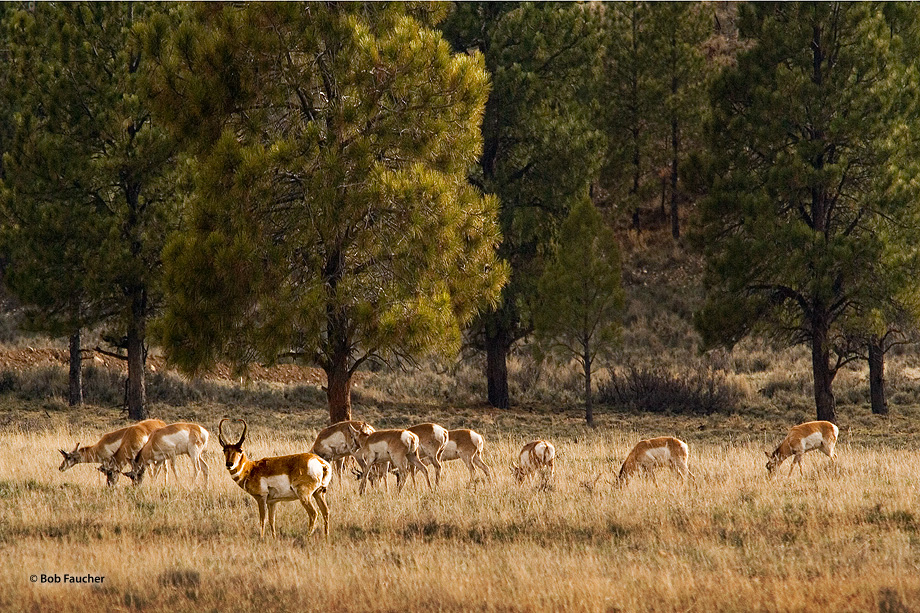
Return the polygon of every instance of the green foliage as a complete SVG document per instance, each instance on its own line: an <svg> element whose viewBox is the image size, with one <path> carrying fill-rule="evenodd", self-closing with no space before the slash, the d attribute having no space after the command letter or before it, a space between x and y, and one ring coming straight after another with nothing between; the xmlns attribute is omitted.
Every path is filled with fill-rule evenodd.
<svg viewBox="0 0 920 613"><path fill-rule="evenodd" d="M366 359L380 355L414 356L432 349L450 353L459 347L460 329L477 311L495 300L507 273L494 254L500 237L495 219L497 201L468 186L464 177L481 151L480 123L488 86L481 55L454 55L440 34L412 17L412 4L253 4L180 7L173 10L189 12L174 32L163 18L151 24L146 33L146 47L158 66L150 86L159 113L191 147L194 188L188 227L170 243L164 254L170 297L159 330L169 358L187 371L198 371L223 358L243 367L254 359L271 362L288 351L347 377Z"/></svg>
<svg viewBox="0 0 920 613"><path fill-rule="evenodd" d="M586 382L586 406L590 407L592 365L598 356L609 352L619 337L624 306L624 295L621 285L621 265L616 239L589 198L584 197L575 204L559 231L557 251L539 280L538 289L541 298L534 312L535 328L539 344L569 359L574 358L583 366ZM593 421L589 410L588 421Z"/></svg>
<svg viewBox="0 0 920 613"><path fill-rule="evenodd" d="M498 254L510 264L511 274L498 309L485 314L475 322L476 340L489 348L490 361L498 353L505 356L513 344L532 330L531 311L538 298L536 285L558 226L576 197L586 192L600 165L605 144L600 128L600 111L597 86L601 72L601 32L595 12L587 5L564 3L458 3L442 27L456 49L481 51L492 78L492 88L482 124L483 152L470 180L485 192L499 197L502 241ZM499 407L508 404L506 395L492 393L494 382L490 375L490 400ZM507 389L507 380L498 384Z"/></svg>
<svg viewBox="0 0 920 613"><path fill-rule="evenodd" d="M710 129L709 195L703 206L701 240L707 259L708 301L697 320L707 346L732 345L748 333L760 333L786 342L811 344L815 354L816 376L825 368L831 377L851 356L844 329L895 296L916 293L915 280L920 269L917 168L915 133L918 127L917 70L897 52L905 42L878 6L867 4L827 4L753 5L742 10L741 34L754 40L753 47L739 55L737 67L726 71L713 87L714 120Z"/></svg>
<svg viewBox="0 0 920 613"><path fill-rule="evenodd" d="M566 358L575 358L584 366L592 363L598 355L608 351L619 338L624 304L624 295L621 284L621 265L616 239L613 233L605 224L600 214L587 197L577 201L559 230L557 251L539 281L538 287L541 300L535 312L535 326L537 336L545 347L559 351Z"/></svg>
<svg viewBox="0 0 920 613"><path fill-rule="evenodd" d="M170 140L150 122L150 113L138 91L141 52L132 27L155 9L152 5L103 4L37 4L30 10L7 11L3 26L9 83L0 99L4 118L12 118L13 133L3 160L5 177L0 190L3 253L9 260L6 283L29 308L33 326L53 334L68 334L78 327L109 319L123 331L132 317L132 297L144 293L148 313L158 302L159 255L167 234L177 223L175 208L169 208L175 183L170 175L173 150Z"/></svg>

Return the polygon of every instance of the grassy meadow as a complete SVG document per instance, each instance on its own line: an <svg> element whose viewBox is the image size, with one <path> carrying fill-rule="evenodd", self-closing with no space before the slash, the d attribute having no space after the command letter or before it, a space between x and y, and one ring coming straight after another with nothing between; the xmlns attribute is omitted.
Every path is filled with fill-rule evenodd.
<svg viewBox="0 0 920 613"><path fill-rule="evenodd" d="M387 426L433 419L455 428L477 416L476 428L486 437L486 460L494 470L494 482L468 487L468 472L461 462L447 463L441 488L431 492L410 482L399 496L378 488L359 498L355 479L333 483L327 499L331 510L331 537L305 535L307 514L298 503L282 503L278 512L279 539L259 541L256 503L230 480L219 452L215 426L226 407L198 405L181 409L161 407L163 420L194 418L212 431L207 458L212 473L207 488L190 486L191 462L181 457L174 479L108 489L93 465L81 465L60 474L58 449L93 440L105 430L98 409L61 412L18 407L19 425L6 424L0 433L0 546L9 562L0 573L0 610L35 611L123 610L484 611L920 611L920 452L905 439L883 435L890 423L842 429L836 466L820 452L807 455L803 473L766 479L764 450L781 440L785 426L771 416L742 420L738 415L691 417L606 413L595 431L582 427L577 412L493 411L422 407L385 410ZM637 438L673 433L689 443L695 481L685 484L666 472L617 488L612 483L620 463ZM305 451L322 424L322 412L312 411L299 422L280 413L252 423L246 446L251 458ZM555 486L516 485L507 467L516 450L532 436L546 437L558 446ZM101 585L31 584L29 576L42 574L105 575Z"/></svg>

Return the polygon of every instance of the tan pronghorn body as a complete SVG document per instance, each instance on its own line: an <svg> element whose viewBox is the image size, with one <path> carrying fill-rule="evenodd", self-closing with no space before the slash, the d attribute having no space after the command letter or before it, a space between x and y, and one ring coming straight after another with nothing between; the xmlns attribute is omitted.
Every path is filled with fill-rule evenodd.
<svg viewBox="0 0 920 613"><path fill-rule="evenodd" d="M524 445L518 456L518 463L511 463L511 472L520 484L530 475L538 472L542 474L544 483L548 481L547 476L547 469L550 478L554 478L554 469L555 449L552 444L544 440L535 440Z"/></svg>
<svg viewBox="0 0 920 613"><path fill-rule="evenodd" d="M209 434L207 430L199 425L190 423L174 423L159 429L152 433L147 441L132 461L132 468L130 472L124 474L133 480L135 485L142 485L147 466L152 463L159 464L173 460L180 455L187 455L191 458L194 470L192 482L196 481L199 473L203 473L204 481L207 485L209 473L209 467L202 457L203 452L208 444ZM168 484L168 468L165 475Z"/></svg>
<svg viewBox="0 0 920 613"><path fill-rule="evenodd" d="M825 421L814 421L804 423L793 427L785 438L772 454L766 453L769 460L766 467L770 476L789 456L795 456L790 468L790 476L797 464L802 474L802 457L809 451L819 449L835 461L837 456L834 451L840 429L835 424Z"/></svg>
<svg viewBox="0 0 920 613"><path fill-rule="evenodd" d="M490 481L492 480L491 470L484 462L482 458L484 443L483 437L475 431L467 429L456 429L448 431L448 441L442 450L441 458L442 462L460 459L467 465L470 473L470 484L475 481L475 467L479 467Z"/></svg>
<svg viewBox="0 0 920 613"><path fill-rule="evenodd" d="M102 463L110 459L119 449L125 436L130 432L140 430L149 433L166 425L163 421L156 419L148 419L103 435L95 445L80 447L79 442L72 452L60 451L64 459L58 470L63 472L80 463Z"/></svg>
<svg viewBox="0 0 920 613"><path fill-rule="evenodd" d="M369 434L376 430L366 422L353 420L339 422L322 430L318 434L310 451L331 464L340 479L345 460L349 457L355 457L363 471L363 462L357 458L356 454L360 446L357 439L357 432Z"/></svg>
<svg viewBox="0 0 920 613"><path fill-rule="evenodd" d="M659 467L667 466L682 478L693 477L688 467L689 449L686 443L674 437L658 437L639 442L634 446L621 467L618 478L618 483L623 484L638 470L651 474L654 480L654 470Z"/></svg>
<svg viewBox="0 0 920 613"><path fill-rule="evenodd" d="M123 438L121 444L115 453L108 459L102 463L98 470L107 476L107 486L115 486L123 468L128 467L147 442L151 434L165 425L154 427L138 424L128 429ZM165 463L157 463L155 467L157 474L161 468L165 468L167 475L169 468ZM169 460L170 464L174 467L173 460Z"/></svg>
<svg viewBox="0 0 920 613"><path fill-rule="evenodd" d="M358 453L365 466L360 478L359 494L364 494L368 478L374 469L374 465L390 463L403 475L407 475L410 464L423 472L430 490L431 488L430 479L426 467L419 459L419 441L418 436L407 430L392 429L390 430L381 430L368 434L358 432L358 439L360 446ZM397 485L397 493L401 492L405 479L399 477Z"/></svg>
<svg viewBox="0 0 920 613"><path fill-rule="evenodd" d="M447 443L450 435L446 429L439 425L431 423L426 423L410 427L406 430L415 434L419 440L419 459L426 464L430 464L434 467L436 484L438 486L440 482L441 466L441 458L443 450ZM410 469L414 481L415 475L414 466Z"/></svg>
<svg viewBox="0 0 920 613"><path fill-rule="evenodd" d="M275 520L275 508L278 502L299 500L307 511L310 519L310 536L315 531L317 511L313 504L315 500L324 521L324 534L328 538L329 526L329 511L325 499L325 494L331 478L332 468L327 462L314 453L306 453L253 460L248 459L242 449L247 429L246 423L243 419L244 429L238 443L232 444L224 440L222 428L225 420L221 420L219 427L219 441L223 449L225 464L232 479L258 502L260 521L260 538L264 538L266 521L270 525L272 536L276 537Z"/></svg>

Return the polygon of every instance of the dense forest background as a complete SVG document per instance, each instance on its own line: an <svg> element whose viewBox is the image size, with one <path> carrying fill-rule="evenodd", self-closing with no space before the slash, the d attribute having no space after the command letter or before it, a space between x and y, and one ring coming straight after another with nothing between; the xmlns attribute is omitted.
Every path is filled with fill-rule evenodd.
<svg viewBox="0 0 920 613"><path fill-rule="evenodd" d="M208 5L7 3L0 8L0 152L1 391L5 399L60 410L69 405L125 406L131 418L145 418L152 406L215 402L327 409L332 421L351 417L353 408L404 402L457 406L578 408L589 424L609 410L699 414L781 413L795 419L882 415L916 405L920 388L916 341L920 299L920 168L917 52L920 36L914 5L878 3L464 3Z"/></svg>

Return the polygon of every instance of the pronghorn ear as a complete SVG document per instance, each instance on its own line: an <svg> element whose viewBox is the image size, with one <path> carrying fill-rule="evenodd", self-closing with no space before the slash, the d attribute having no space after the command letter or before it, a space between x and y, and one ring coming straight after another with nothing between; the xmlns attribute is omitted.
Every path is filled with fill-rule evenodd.
<svg viewBox="0 0 920 613"><path fill-rule="evenodd" d="M74 453L78 451L80 446L80 445L79 441L75 446L75 447L71 453Z"/></svg>
<svg viewBox="0 0 920 613"><path fill-rule="evenodd" d="M63 456L66 459L68 457L68 453L62 449L59 449L59 451Z"/></svg>
<svg viewBox="0 0 920 613"><path fill-rule="evenodd" d="M769 459L772 457L768 452L764 451L765 456Z"/></svg>

